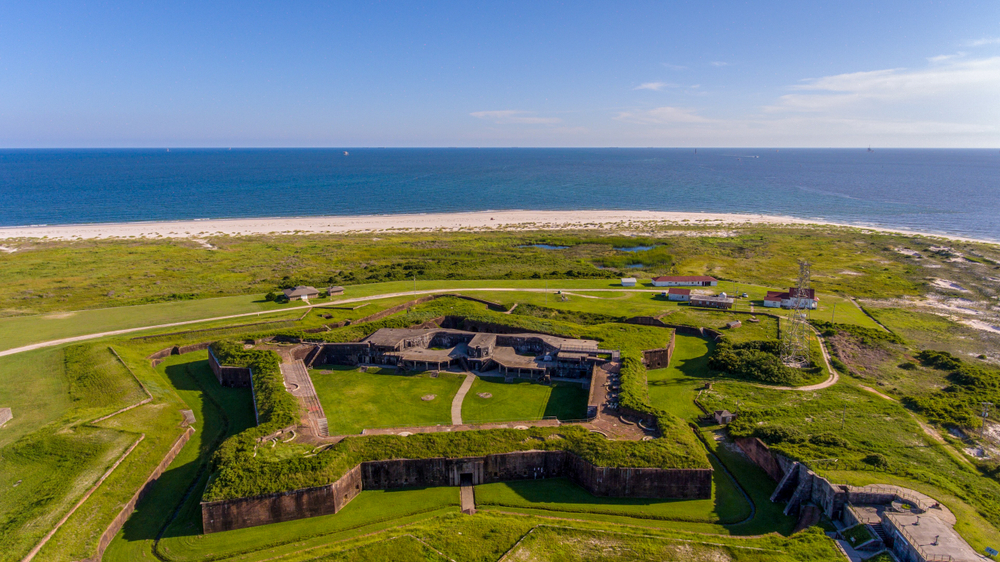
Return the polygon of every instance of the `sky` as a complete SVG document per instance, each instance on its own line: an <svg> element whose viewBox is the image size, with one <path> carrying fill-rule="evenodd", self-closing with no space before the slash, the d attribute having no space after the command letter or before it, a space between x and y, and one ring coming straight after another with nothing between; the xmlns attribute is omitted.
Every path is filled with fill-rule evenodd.
<svg viewBox="0 0 1000 562"><path fill-rule="evenodd" d="M369 2L61 1L0 2L0 148L106 147L360 147L365 146L714 147L1000 147L1000 4L997 0L840 2L643 2Z"/></svg>

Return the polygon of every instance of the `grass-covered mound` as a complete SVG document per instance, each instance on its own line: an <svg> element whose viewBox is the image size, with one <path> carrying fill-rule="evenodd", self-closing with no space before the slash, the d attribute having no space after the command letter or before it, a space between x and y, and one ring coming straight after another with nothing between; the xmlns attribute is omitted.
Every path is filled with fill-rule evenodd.
<svg viewBox="0 0 1000 562"><path fill-rule="evenodd" d="M751 341L732 343L724 339L717 344L708 364L709 368L725 373L735 378L772 384L795 385L802 381L804 375L801 370L789 367L783 364L780 358L780 341Z"/></svg>
<svg viewBox="0 0 1000 562"><path fill-rule="evenodd" d="M529 450L563 450L571 452L597 466L640 468L710 468L705 452L689 429L678 418L673 418L674 424L667 427L663 438L649 441L611 441L582 427L532 428L525 430L505 429L419 434L403 437L394 435L350 437L314 456L305 456L309 449L293 449L296 454L268 456L254 459L252 450L234 450L235 455L225 456L217 454L214 460L217 471L205 491L203 501L213 501L260 495L329 484L361 462L395 459L457 458Z"/></svg>
<svg viewBox="0 0 1000 562"><path fill-rule="evenodd" d="M238 342L220 341L211 344L211 351L222 365L249 368L252 374L253 391L257 415L258 425L231 437L224 441L213 457L213 462L216 467L238 470L247 465L247 459L252 458L258 439L290 426L294 426L300 423L299 401L286 390L280 368L280 357L272 351L256 350L245 350Z"/></svg>

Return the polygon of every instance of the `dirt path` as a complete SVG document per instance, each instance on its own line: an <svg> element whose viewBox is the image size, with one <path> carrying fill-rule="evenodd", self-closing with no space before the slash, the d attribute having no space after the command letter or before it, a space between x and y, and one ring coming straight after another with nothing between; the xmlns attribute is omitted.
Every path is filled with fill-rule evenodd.
<svg viewBox="0 0 1000 562"><path fill-rule="evenodd" d="M887 332L891 333L893 332L875 318L866 310L858 304L854 297L848 295L848 298L853 305L857 307L860 311L868 317L882 329Z"/></svg>
<svg viewBox="0 0 1000 562"><path fill-rule="evenodd" d="M945 439L933 428L921 420L914 414L912 412L908 412L913 420L919 425L924 432L936 442L940 444L946 444ZM894 402L898 402L898 400L882 393L870 387L863 385L859 385L860 388L877 396L888 401Z"/></svg>
<svg viewBox="0 0 1000 562"><path fill-rule="evenodd" d="M463 425L461 414L464 398L471 388L476 378L474 374L468 373L466 377L454 398L451 408L452 425Z"/></svg>
<svg viewBox="0 0 1000 562"><path fill-rule="evenodd" d="M819 332L810 326L816 336L819 343L826 369L830 376L826 380L821 383L805 386L798 387L780 386L755 385L759 387L780 390L805 391L813 391L825 389L836 384L839 380L839 373L831 367L829 356L825 343Z"/></svg>

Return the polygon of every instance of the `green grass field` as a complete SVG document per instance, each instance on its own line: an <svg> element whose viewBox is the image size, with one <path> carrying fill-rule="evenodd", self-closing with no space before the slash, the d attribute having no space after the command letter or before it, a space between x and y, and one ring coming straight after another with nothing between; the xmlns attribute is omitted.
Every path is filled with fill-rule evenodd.
<svg viewBox="0 0 1000 562"><path fill-rule="evenodd" d="M421 426L451 423L451 402L465 377L444 371L435 377L428 373L405 375L396 375L387 369L371 369L362 373L358 369L339 366L321 366L309 372L327 418L331 435L356 434L365 428ZM421 397L434 395L433 400L425 401Z"/></svg>
<svg viewBox="0 0 1000 562"><path fill-rule="evenodd" d="M0 552L3 559L18 559L40 540L88 489L93 486L107 469L139 436L116 431L82 427L68 432L40 431L14 444L4 447L0 456L0 489L4 490L0 507Z"/></svg>
<svg viewBox="0 0 1000 562"><path fill-rule="evenodd" d="M262 555L273 548L290 543L301 543L310 539L321 540L325 537L350 536L377 529L383 524L448 507L456 509L459 504L458 487L363 491L340 512L334 515L291 521L260 527L203 535L193 529L186 532L170 533L160 541L159 552L171 561L199 561L211 558L231 557L251 553ZM108 560L124 560L129 558L108 558Z"/></svg>
<svg viewBox="0 0 1000 562"><path fill-rule="evenodd" d="M586 417L588 393L581 385L567 382L555 382L548 386L523 380L505 384L503 377L478 377L463 401L462 410L463 423L474 423L538 420L547 417L553 417L563 420L578 420ZM480 394L490 394L488 398L481 397Z"/></svg>
<svg viewBox="0 0 1000 562"><path fill-rule="evenodd" d="M788 314L759 306L767 288L785 290L794 283L797 256L809 255L821 302L811 318L876 327L845 295L862 298L871 312L912 347L885 361L892 372L866 383L891 382L883 391L946 384L942 374L898 369L895 364L923 348L944 349L966 357L994 344L973 330L935 315L904 309L900 297L927 294L925 261L939 267L932 273L971 288L973 298L986 294L982 265L963 267L928 254L920 264L891 250L893 246L926 247L918 238L824 228L741 228L730 236L675 236L650 227L655 263L641 270L640 292L621 292L616 272L594 267L636 259L612 248L634 240L606 238L595 232L389 233L377 243L365 235L210 239L221 251L209 252L188 241L37 242L0 257L0 349L99 332L194 320L195 325L146 331L141 334L214 329L142 340L121 337L0 357L0 407L12 406L15 418L0 430L0 560L19 559L141 433L147 437L42 550L36 561L83 559L92 555L99 534L151 471L181 430L179 409L194 410L197 431L108 549L105 560L195 560L233 558L245 560L497 560L531 529L537 528L513 555L520 558L674 560L702 560L826 560L834 558L829 541L811 531L791 537L735 538L790 530L795 523L768 499L775 485L712 425L700 431L716 470L712 500L663 502L595 498L565 480L493 484L476 489L483 510L473 517L458 515L456 488L366 491L337 515L207 536L200 535L199 501L208 477L207 463L219 440L253 424L249 391L219 388L201 353L175 357L153 370L144 357L165 347L277 330L230 326L274 319L290 332L358 318L414 298L413 290L451 290L521 308L508 318L523 328L550 328L631 350L662 346L670 331L613 323L614 317L661 316L666 323L719 328L732 319L744 320L744 327L725 333L734 341L774 339L779 324L762 313ZM706 407L760 411L760 425L789 431L773 448L808 461L835 482L895 483L933 494L959 516L958 530L978 549L996 544L1000 487L952 448L925 436L909 410L856 388L850 376L822 392L779 391L711 377L704 366L710 343L679 335L672 366L647 373L652 404L691 421L701 414L691 400L705 380L713 380L714 390L701 395ZM450 403L462 379L456 376L397 375L323 367L312 373L333 433L356 433L365 427L450 423ZM576 385L540 385L480 379L463 402L466 422L581 416L587 393ZM665 274L711 274L724 280L716 290L750 295L735 310L759 312L760 323L748 323L746 315L697 309L662 300L647 278ZM328 282L347 286L343 301L400 292L355 309L305 309L265 302L259 296L287 282L323 286ZM134 379L106 349L111 344L154 395L154 402L92 426L87 421L139 399ZM448 315L448 308L492 318L482 307L450 302L432 312ZM994 247L956 243L958 250L1000 258ZM518 246L542 241L568 245L567 250L537 250ZM888 466L874 467L863 460L876 452L888 458ZM830 446L828 433L847 441L847 446ZM252 314L229 320L202 321L231 314ZM484 287L525 290L471 290Z"/></svg>
<svg viewBox="0 0 1000 562"><path fill-rule="evenodd" d="M51 348L36 350L15 355L0 357L0 407L11 407L14 418L6 423L0 431L0 447L12 442L18 438L62 417L72 406L68 382L64 372L64 357L62 349Z"/></svg>
<svg viewBox="0 0 1000 562"><path fill-rule="evenodd" d="M553 515L570 517L574 514L597 514L623 516L634 518L721 524L739 523L751 515L751 508L724 471L715 466L713 498L701 500L667 500L596 497L571 481L561 478L494 483L477 486L475 490L477 504L486 507L529 509L535 512L549 512Z"/></svg>
<svg viewBox="0 0 1000 562"><path fill-rule="evenodd" d="M675 346L669 367L647 371L647 377L650 401L656 407L663 409L688 421L694 421L703 414L694 403L696 392L714 377L707 367L708 356L715 345L706 339L695 336L676 335Z"/></svg>

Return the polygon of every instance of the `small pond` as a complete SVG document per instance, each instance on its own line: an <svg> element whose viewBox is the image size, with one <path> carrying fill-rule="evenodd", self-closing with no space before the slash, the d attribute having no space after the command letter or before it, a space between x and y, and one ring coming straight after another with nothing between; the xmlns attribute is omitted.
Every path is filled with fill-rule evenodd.
<svg viewBox="0 0 1000 562"><path fill-rule="evenodd" d="M634 246L632 247L615 247L614 249L618 251L631 252L647 251L652 249L657 246Z"/></svg>

